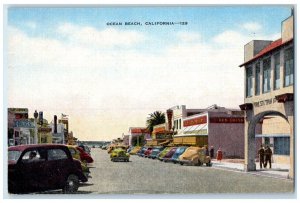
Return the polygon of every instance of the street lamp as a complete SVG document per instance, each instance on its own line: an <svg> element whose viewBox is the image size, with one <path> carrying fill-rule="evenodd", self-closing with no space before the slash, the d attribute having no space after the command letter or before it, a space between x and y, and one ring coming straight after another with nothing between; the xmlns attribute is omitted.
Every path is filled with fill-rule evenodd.
<svg viewBox="0 0 300 203"><path fill-rule="evenodd" d="M34 138L34 142L32 143L37 144L38 140L37 135L38 128L37 130L37 122L38 114L37 110L35 110L34 115L34 119L35 129Z"/></svg>

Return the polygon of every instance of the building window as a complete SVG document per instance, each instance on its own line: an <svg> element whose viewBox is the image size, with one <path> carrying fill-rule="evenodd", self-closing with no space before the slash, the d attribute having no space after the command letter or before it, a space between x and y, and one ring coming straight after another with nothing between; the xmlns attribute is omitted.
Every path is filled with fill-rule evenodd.
<svg viewBox="0 0 300 203"><path fill-rule="evenodd" d="M179 129L181 129L181 119L179 119Z"/></svg>
<svg viewBox="0 0 300 203"><path fill-rule="evenodd" d="M279 89L280 87L280 55L279 53L275 55L274 59L275 63L274 72L274 89Z"/></svg>
<svg viewBox="0 0 300 203"><path fill-rule="evenodd" d="M258 62L257 64L256 62L255 75L255 95L259 95L260 93L260 62Z"/></svg>
<svg viewBox="0 0 300 203"><path fill-rule="evenodd" d="M290 155L290 138L288 137L274 137L274 154L279 155Z"/></svg>
<svg viewBox="0 0 300 203"><path fill-rule="evenodd" d="M293 60L294 56L293 52L293 48L288 48L290 49L285 50L284 57L284 74L285 82L285 86L289 86L293 84L294 65Z"/></svg>
<svg viewBox="0 0 300 203"><path fill-rule="evenodd" d="M269 137L265 137L264 140L264 144L267 145L265 146L270 145L270 138Z"/></svg>
<svg viewBox="0 0 300 203"><path fill-rule="evenodd" d="M251 66L247 68L246 69L246 97L251 97L253 94L253 82L252 78L253 78L252 66Z"/></svg>
<svg viewBox="0 0 300 203"><path fill-rule="evenodd" d="M270 58L269 58L263 61L263 93L269 92L270 91L270 87L271 73L271 67Z"/></svg>

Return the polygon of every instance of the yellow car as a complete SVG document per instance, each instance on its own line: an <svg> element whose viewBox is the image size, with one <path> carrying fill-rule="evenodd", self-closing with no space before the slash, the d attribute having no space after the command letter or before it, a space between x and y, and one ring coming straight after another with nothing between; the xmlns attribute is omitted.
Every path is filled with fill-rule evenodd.
<svg viewBox="0 0 300 203"><path fill-rule="evenodd" d="M204 164L204 163L208 166L212 166L210 157L205 155L205 147L199 148L201 147L188 147L183 154L179 156L179 162L182 166L183 164L194 165L198 165L200 166Z"/></svg>
<svg viewBox="0 0 300 203"><path fill-rule="evenodd" d="M134 147L130 152L130 155L136 155L137 153L141 148L140 146L138 146Z"/></svg>
<svg viewBox="0 0 300 203"><path fill-rule="evenodd" d="M123 149L121 148L117 148L113 150L110 156L111 160L111 161L115 162L116 161L120 161L129 162L129 157L130 157L129 153L125 153L127 152Z"/></svg>
<svg viewBox="0 0 300 203"><path fill-rule="evenodd" d="M127 150L128 148L128 146L120 144L113 144L108 147L107 151L109 154L115 149L120 148L124 150Z"/></svg>

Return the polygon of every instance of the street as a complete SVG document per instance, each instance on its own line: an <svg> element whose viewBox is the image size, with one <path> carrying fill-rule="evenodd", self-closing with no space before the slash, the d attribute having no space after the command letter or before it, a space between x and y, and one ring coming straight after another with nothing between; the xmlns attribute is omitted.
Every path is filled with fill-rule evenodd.
<svg viewBox="0 0 300 203"><path fill-rule="evenodd" d="M94 159L93 168L90 169L92 178L89 179L89 182L80 187L78 193L81 194L196 194L219 193L293 193L293 181L252 175L244 172L239 172L217 169L213 167L200 166L182 166L178 164L166 163L156 160L134 156L130 156L130 162L111 162L108 154L106 150L102 150L98 148L92 148L92 156Z"/></svg>

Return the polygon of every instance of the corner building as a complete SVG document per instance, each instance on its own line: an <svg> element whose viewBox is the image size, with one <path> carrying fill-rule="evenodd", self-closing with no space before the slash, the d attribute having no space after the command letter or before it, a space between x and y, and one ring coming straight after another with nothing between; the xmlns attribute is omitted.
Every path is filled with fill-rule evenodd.
<svg viewBox="0 0 300 203"><path fill-rule="evenodd" d="M239 66L244 68L244 85L245 89L244 96L244 104L240 105L241 110L245 110L245 171L251 171L256 170L255 159L258 149L254 141L259 138L262 139L262 144L270 146L273 152L273 162L290 164L289 177L294 179L294 87L294 19L293 15L282 22L281 29L281 38L274 41L253 40L244 46L244 63ZM256 134L255 130L257 123L262 123L262 134Z"/></svg>

